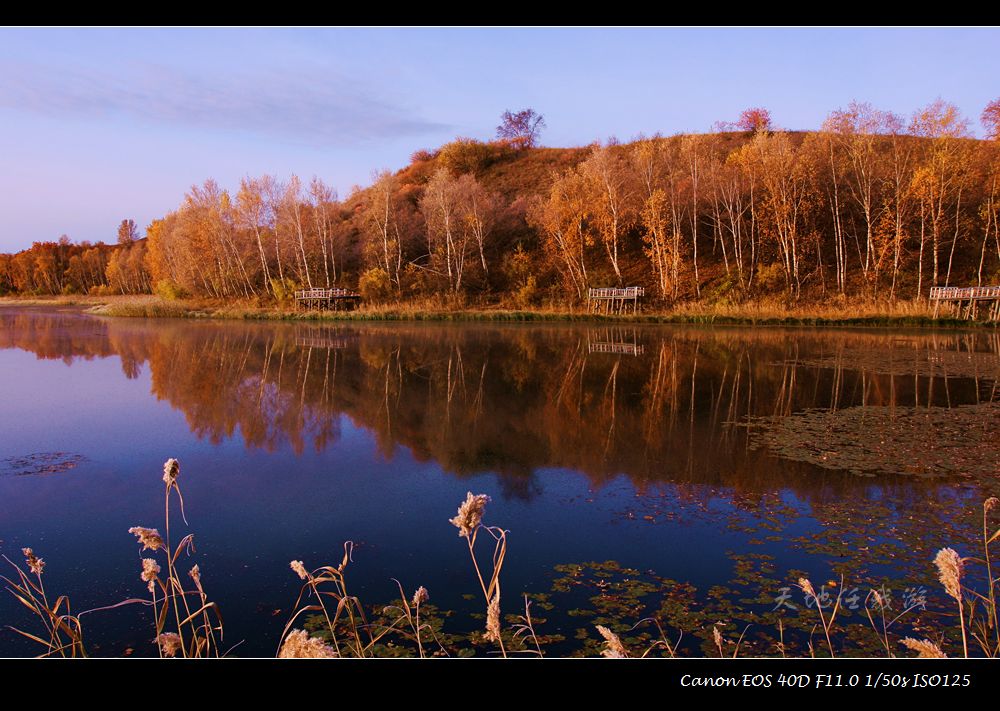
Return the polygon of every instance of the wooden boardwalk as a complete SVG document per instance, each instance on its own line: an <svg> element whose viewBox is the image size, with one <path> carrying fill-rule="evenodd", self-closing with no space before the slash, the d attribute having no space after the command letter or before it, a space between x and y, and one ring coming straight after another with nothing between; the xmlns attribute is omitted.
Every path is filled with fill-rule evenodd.
<svg viewBox="0 0 1000 711"><path fill-rule="evenodd" d="M644 296L644 287L625 287L623 288L589 288L588 293L588 303L591 312L616 313L626 313L631 306L632 313L637 313L640 307L640 298Z"/></svg>
<svg viewBox="0 0 1000 711"><path fill-rule="evenodd" d="M294 292L295 302L307 309L313 308L320 309L336 309L342 306L347 309L356 307L360 301L361 297L359 293L344 289L335 288L331 289L313 288L315 289L299 290Z"/></svg>
<svg viewBox="0 0 1000 711"><path fill-rule="evenodd" d="M942 303L953 303L957 305L958 316L975 321L978 315L979 307L983 306L986 318L993 321L1000 320L1000 286L978 286L976 287L931 287L929 295L930 301L934 302L934 317L937 318Z"/></svg>

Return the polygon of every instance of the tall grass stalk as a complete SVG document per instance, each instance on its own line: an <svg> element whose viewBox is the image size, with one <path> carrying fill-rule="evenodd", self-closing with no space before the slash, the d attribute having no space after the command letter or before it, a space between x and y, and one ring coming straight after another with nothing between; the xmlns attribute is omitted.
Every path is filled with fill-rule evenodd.
<svg viewBox="0 0 1000 711"><path fill-rule="evenodd" d="M983 558L982 562L985 568L987 589L985 594L966 589L971 598L969 604L969 622L970 634L987 657L1000 657L1000 624L998 624L998 614L996 588L998 580L994 578L990 552L990 547L1000 536L1000 528L990 533L990 512L1000 505L1000 499L991 496L983 505ZM980 605L983 610L983 615L977 615L977 610Z"/></svg>
<svg viewBox="0 0 1000 711"><path fill-rule="evenodd" d="M838 593L836 601L829 617L824 616L822 602L810 581L805 578L800 578L798 582L799 587L806 593L807 597L811 597L816 601L816 605L823 629L827 644L828 649L832 658L836 656L833 645L830 633L835 621L840 608L843 591L843 578L841 578L841 584L838 588Z"/></svg>
<svg viewBox="0 0 1000 711"><path fill-rule="evenodd" d="M906 607L897 615L891 619L887 619L885 612L889 604L884 596L877 590L871 589L865 600L864 607L870 624L889 657L893 657L889 640L888 631L893 625L909 613L921 607L924 603L917 601ZM868 601L873 601L875 606L879 608L881 628L876 623L871 613L872 606Z"/></svg>
<svg viewBox="0 0 1000 711"><path fill-rule="evenodd" d="M409 637L417 645L418 655L422 658L427 656L424 646L423 632L429 633L438 647L438 653L442 656L449 656L446 648L437 637L431 625L420 621L420 607L429 600L429 594L426 588L422 586L418 587L411 599L408 600L401 583L397 580L393 579L397 583L401 601L399 606L387 606L382 612L396 615L396 619L387 628L394 629Z"/></svg>
<svg viewBox="0 0 1000 711"><path fill-rule="evenodd" d="M965 617L965 610L962 580L964 561L953 548L944 548L938 551L934 562L938 570L940 581L945 589L946 593L956 601L958 607L964 657L968 657L968 644Z"/></svg>
<svg viewBox="0 0 1000 711"><path fill-rule="evenodd" d="M485 639L498 643L502 656L507 656L502 637L500 606L500 574L506 554L507 546L506 531L498 527L483 526L482 521L485 505L491 500L486 494L474 495L468 491L466 500L460 505L456 517L449 521L459 529L459 536L466 539L470 556L487 605L486 633ZM492 572L488 584L486 583L477 560L475 549L478 535L481 530L485 531L493 538L495 543L492 560Z"/></svg>
<svg viewBox="0 0 1000 711"><path fill-rule="evenodd" d="M659 639L653 641L651 645L647 648L641 656L645 658L654 650L658 648L665 649L671 658L676 657L676 652L684 633L681 631L677 640L674 644L671 644L659 620L653 616L642 620L633 627L633 630L639 627L643 622L652 622L657 628L660 635Z"/></svg>
<svg viewBox="0 0 1000 711"><path fill-rule="evenodd" d="M18 575L17 582L6 576L0 576L6 584L8 591L43 624L45 638L15 627L9 627L16 633L43 646L46 651L39 656L87 657L83 639L83 632L79 617L72 615L69 598L63 594L50 605L43 581L44 560L36 556L32 548L23 548L28 573L5 555L4 559L15 569Z"/></svg>
<svg viewBox="0 0 1000 711"><path fill-rule="evenodd" d="M998 579L994 578L991 561L990 545L1000 537L1000 527L990 535L989 530L989 517L992 510L1000 506L1000 500L996 497L991 497L984 502L983 509L983 541L985 566L987 574L988 594L988 605L987 609L988 625L992 627L994 644L989 645L983 644L984 650L991 651L990 656L1000 656L1000 619L998 619L998 612L996 590ZM987 635L983 634L984 640Z"/></svg>
<svg viewBox="0 0 1000 711"><path fill-rule="evenodd" d="M518 619L522 620L513 626L513 639L524 644L525 640L531 639L534 649L527 649L526 653L544 657L539 641L535 632L534 625L531 616L530 609L531 603L528 595L524 593L525 608L524 615Z"/></svg>
<svg viewBox="0 0 1000 711"><path fill-rule="evenodd" d="M368 620L360 599L348 592L345 571L351 561L352 541L344 543L344 556L339 566L322 566L314 570L307 570L301 561L293 560L290 564L291 569L304 581L293 609L292 615L286 624L279 641L279 656L294 656L290 654L283 654L296 631L293 626L300 616L308 612L321 613L333 646L334 655L339 657L350 656L362 658L373 656L373 648L387 635L396 630L393 624L377 630ZM306 603L311 598L314 602Z"/></svg>

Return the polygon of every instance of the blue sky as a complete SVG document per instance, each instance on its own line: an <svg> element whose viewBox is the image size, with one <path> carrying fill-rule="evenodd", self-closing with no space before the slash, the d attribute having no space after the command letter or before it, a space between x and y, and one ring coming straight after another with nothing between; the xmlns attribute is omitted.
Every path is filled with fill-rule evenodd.
<svg viewBox="0 0 1000 711"><path fill-rule="evenodd" d="M211 177L232 188L243 175L320 176L345 196L352 186L368 184L373 169L402 167L416 148L433 148L459 135L489 140L504 109L534 108L546 117L545 146L579 145L614 136L708 130L717 120L733 120L747 106L766 106L780 127L815 129L829 112L856 99L907 115L939 96L958 105L981 136L978 116L986 104L1000 95L1000 29L120 29L0 29L0 251L12 251L65 233L75 240L114 241L117 222L131 216L142 227L177 206L190 186Z"/></svg>

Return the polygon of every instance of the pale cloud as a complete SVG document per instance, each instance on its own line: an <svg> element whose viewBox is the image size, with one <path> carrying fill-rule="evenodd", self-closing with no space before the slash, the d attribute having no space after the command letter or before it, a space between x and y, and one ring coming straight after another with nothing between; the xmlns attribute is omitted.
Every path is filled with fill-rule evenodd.
<svg viewBox="0 0 1000 711"><path fill-rule="evenodd" d="M300 143L333 146L450 131L450 126L422 118L416 111L386 100L359 82L316 70L260 71L251 74L213 73L209 67L204 73L195 74L156 64L131 65L111 72L0 60L0 108L54 117L94 119L122 117L175 126L245 132L286 138Z"/></svg>

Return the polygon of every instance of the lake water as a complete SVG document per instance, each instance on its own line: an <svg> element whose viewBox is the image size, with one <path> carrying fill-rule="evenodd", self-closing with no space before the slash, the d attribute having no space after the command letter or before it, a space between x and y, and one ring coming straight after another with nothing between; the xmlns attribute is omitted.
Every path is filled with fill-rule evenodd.
<svg viewBox="0 0 1000 711"><path fill-rule="evenodd" d="M425 585L447 631L459 635L482 628L484 607L464 541L449 522L467 491L490 495L485 522L508 530L509 548L502 575L504 615L524 613L524 593L535 594L532 613L549 655L598 651L597 623L624 629L655 615L687 654L712 654L715 624L730 644L744 634L740 654L777 654L779 617L790 652L805 653L816 614L795 582L804 574L823 592L851 591L862 603L842 610L839 643L848 654L879 650L862 602L875 586L904 614L892 631L921 627L944 633L955 622L931 562L937 549L948 544L964 555L981 555L982 501L1000 488L1000 340L995 332L775 329L642 326L367 323L303 324L100 318L72 309L5 306L0 311L0 552L20 563L26 545L46 560L45 581L51 594L69 594L75 612L145 595L131 526L163 527L163 460L177 457L189 528L174 520L177 532L192 531L207 592L223 609L226 639L236 655L272 655L301 584L287 564L297 558L310 567L340 562L345 540L355 543L347 581L366 606L392 603L398 579L408 593ZM155 654L148 610L134 605L83 616L89 651L98 655ZM26 611L7 593L0 600L0 624L33 628ZM32 645L5 628L0 634L0 655L34 654ZM628 635L639 648L653 631L648 621Z"/></svg>

